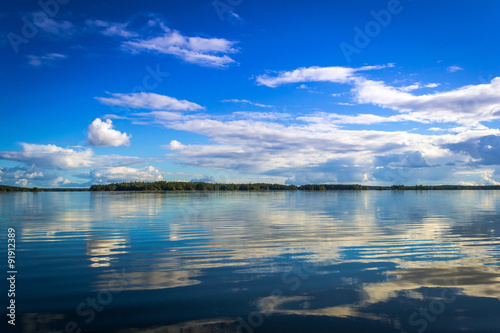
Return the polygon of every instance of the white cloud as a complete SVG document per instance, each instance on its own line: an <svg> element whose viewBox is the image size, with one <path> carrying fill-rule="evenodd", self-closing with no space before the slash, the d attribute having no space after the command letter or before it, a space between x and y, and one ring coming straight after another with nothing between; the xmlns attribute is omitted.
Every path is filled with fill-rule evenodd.
<svg viewBox="0 0 500 333"><path fill-rule="evenodd" d="M240 103L247 104L251 105L266 108L270 108L274 106L270 105L267 105L250 101L246 99L225 99L227 100L222 100L222 102L227 103Z"/></svg>
<svg viewBox="0 0 500 333"><path fill-rule="evenodd" d="M104 104L109 105L156 110L194 111L203 109L205 108L195 103L184 100L179 100L173 97L152 93L142 92L140 93L112 93L112 97L95 97L98 101Z"/></svg>
<svg viewBox="0 0 500 333"><path fill-rule="evenodd" d="M87 127L88 136L87 143L92 146L113 146L115 147L123 145L130 146L130 140L131 136L113 129L112 121L108 118L104 123L101 119L97 118Z"/></svg>
<svg viewBox="0 0 500 333"><path fill-rule="evenodd" d="M181 150L185 148L185 146L183 144L176 140L172 140L168 146L167 147L168 149L173 150Z"/></svg>
<svg viewBox="0 0 500 333"><path fill-rule="evenodd" d="M450 66L447 69L448 72L453 73L458 71L462 71L463 69L464 68L454 65Z"/></svg>
<svg viewBox="0 0 500 333"><path fill-rule="evenodd" d="M397 178L398 182L413 182L416 175L432 179L432 172L420 170L464 158L460 153L452 152L444 145L492 134L499 135L500 131L486 128L470 129L456 134L436 135L426 135L397 131L351 130L338 128L339 123L376 123L382 121L375 115L363 115L353 116L322 114L298 117L287 124L279 124L270 119L263 119L256 121L249 117L234 120L234 115L203 117L183 117L172 120L161 119L151 114L152 121L171 129L187 131L206 136L213 144L194 145L181 143L175 139L166 148L172 151L167 155L179 163L185 165L244 173L287 177L296 182L354 182L391 182L394 177L388 179L385 174L397 173L407 167L409 160L417 156L426 163L413 164L414 174ZM397 160L389 160L375 178L375 157L389 154L398 155ZM443 176L454 167L450 166L440 169L439 175ZM398 115L399 119L389 119L393 121L402 121L408 115ZM140 117L149 117L144 112Z"/></svg>
<svg viewBox="0 0 500 333"><path fill-rule="evenodd" d="M414 84L408 86L405 86L397 88L397 89L401 91L406 92L418 89L422 88L420 87L422 86L418 83Z"/></svg>
<svg viewBox="0 0 500 333"><path fill-rule="evenodd" d="M253 112L237 111L228 116L236 119L239 118L247 119L260 120L279 120L283 121L287 120L291 117L290 114L286 113L276 112Z"/></svg>
<svg viewBox="0 0 500 333"><path fill-rule="evenodd" d="M492 180L493 172L490 173L486 173L481 176L481 178L485 181L485 185L500 185L500 182L497 181L493 179Z"/></svg>
<svg viewBox="0 0 500 333"><path fill-rule="evenodd" d="M437 127L434 127L430 128L427 130L436 132L443 131L447 131L447 129Z"/></svg>
<svg viewBox="0 0 500 333"><path fill-rule="evenodd" d="M95 156L91 149L82 147L62 148L52 144L46 145L29 144L23 143L21 151L0 151L0 159L20 162L26 165L9 168L0 168L0 182L6 184L27 186L23 184L34 186L89 186L94 179L91 175L98 176L100 180L111 179L120 179L120 181L135 180L162 180L157 170L151 167L140 169L131 168L132 165L142 165L146 162L164 160L165 158L150 159L116 155L101 155ZM77 170L88 170L93 169L92 175L87 171L73 173L72 176L88 180L83 183L73 183L68 178L69 172ZM126 179L128 174L131 179Z"/></svg>
<svg viewBox="0 0 500 333"><path fill-rule="evenodd" d="M85 23L87 27L93 29L97 29L102 35L111 37L113 36L117 36L125 38L137 37L138 33L127 30L128 23L119 23L107 21L99 20L87 20Z"/></svg>
<svg viewBox="0 0 500 333"><path fill-rule="evenodd" d="M438 83L428 83L430 84L425 84L424 87L427 88L434 88L440 86L440 84Z"/></svg>
<svg viewBox="0 0 500 333"><path fill-rule="evenodd" d="M96 170L92 170L90 173L91 181L94 183L109 183L118 182L141 181L159 181L164 180L159 170L152 166L149 166L141 169L126 167L117 167L105 168Z"/></svg>
<svg viewBox="0 0 500 333"><path fill-rule="evenodd" d="M387 85L381 81L375 81L358 78L355 81L353 91L359 103L369 103L407 113L413 116L417 121L426 122L453 122L470 125L474 125L481 121L487 121L500 118L500 78L495 78L489 84L471 85L446 92L422 95L414 95L406 92L402 92L395 88Z"/></svg>
<svg viewBox="0 0 500 333"><path fill-rule="evenodd" d="M20 167L4 168L0 167L0 181L4 184L11 185L26 186L33 181L39 180L50 179L54 177L49 174L45 174L34 167Z"/></svg>
<svg viewBox="0 0 500 333"><path fill-rule="evenodd" d="M57 61L68 58L67 57L67 56L62 54L56 53L50 53L43 55L39 56L33 55L29 55L27 56L29 65L35 67L39 67L45 65L52 65Z"/></svg>
<svg viewBox="0 0 500 333"><path fill-rule="evenodd" d="M27 186L28 184L28 180L26 179L22 179L15 181L15 184L18 186Z"/></svg>
<svg viewBox="0 0 500 333"><path fill-rule="evenodd" d="M441 84L437 83L431 83L423 85L420 83L418 82L410 85L397 88L399 90L405 92L407 92L419 89L426 88L434 88L439 86Z"/></svg>
<svg viewBox="0 0 500 333"><path fill-rule="evenodd" d="M79 151L68 148L62 148L52 144L44 145L21 143L23 150L21 151L8 151L0 152L0 158L7 160L22 162L28 165L35 165L43 169L55 169L74 170L89 167L93 164L93 152L89 149L83 149Z"/></svg>
<svg viewBox="0 0 500 333"><path fill-rule="evenodd" d="M494 78L490 83L467 86L450 91L431 94L415 95L408 92L416 89L436 87L438 83L430 83L422 86L420 83L398 88L388 85L381 81L370 80L363 77L359 72L393 66L390 64L385 66L367 66L356 69L344 67L317 67L301 68L288 72L280 72L276 76L262 75L257 78L257 83L271 87L276 87L283 84L322 81L351 85L355 101L361 104L372 104L391 109L407 114L409 119L422 123L439 122L453 122L470 126L475 126L482 121L488 121L500 118L500 78Z"/></svg>
<svg viewBox="0 0 500 333"><path fill-rule="evenodd" d="M63 185L66 185L71 184L71 181L60 176L55 179L54 179L50 185L56 187Z"/></svg>
<svg viewBox="0 0 500 333"><path fill-rule="evenodd" d="M166 28L165 33L161 36L145 39L138 39L126 41L122 43L122 48L130 53L149 52L164 54L169 54L177 56L187 62L209 67L225 67L232 63L236 62L226 54L239 52L234 46L236 42L230 41L223 38L213 38L191 37L184 36L178 31Z"/></svg>
<svg viewBox="0 0 500 333"><path fill-rule="evenodd" d="M57 38L67 38L73 36L78 30L71 22L63 20L61 21L57 21L51 18L49 18L47 14L42 11L33 13L33 23L41 30L52 37Z"/></svg>
<svg viewBox="0 0 500 333"><path fill-rule="evenodd" d="M90 168L101 168L142 164L147 161L156 159L147 159L135 157L116 155L101 155L95 156L93 150L89 148L78 147L68 148L64 148L51 144L46 145L21 143L22 151L0 151L0 159L20 162L30 166L35 167L40 170L76 170Z"/></svg>
<svg viewBox="0 0 500 333"><path fill-rule="evenodd" d="M328 67L319 67L315 66L306 68L304 67L291 71L285 71L279 72L276 76L264 75L258 76L256 80L258 84L270 87L276 87L284 84L308 82L322 82L349 83L354 79L357 72L381 69L387 67L392 67L392 63L388 65L372 66L366 66L358 68L353 68L336 66Z"/></svg>

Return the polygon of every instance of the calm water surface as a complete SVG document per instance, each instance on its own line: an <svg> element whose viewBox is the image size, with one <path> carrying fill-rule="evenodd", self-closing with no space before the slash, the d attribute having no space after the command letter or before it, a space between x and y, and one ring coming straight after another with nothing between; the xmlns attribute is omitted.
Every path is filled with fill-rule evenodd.
<svg viewBox="0 0 500 333"><path fill-rule="evenodd" d="M16 332L382 332L500 332L500 193L493 191L383 191L339 192L203 193L0 193L0 238L6 250L7 228L15 227L17 244L16 321ZM3 277L3 306L7 306L7 285ZM5 277L7 256L5 249L1 267Z"/></svg>

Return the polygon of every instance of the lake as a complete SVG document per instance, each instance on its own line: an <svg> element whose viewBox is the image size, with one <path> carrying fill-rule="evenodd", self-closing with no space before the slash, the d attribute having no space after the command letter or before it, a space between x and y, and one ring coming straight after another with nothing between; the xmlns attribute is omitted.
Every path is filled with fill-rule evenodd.
<svg viewBox="0 0 500 333"><path fill-rule="evenodd" d="M16 326L7 325L9 332L393 332L500 332L500 193L495 191L368 191L300 192L153 193L113 192L0 193L3 276L7 278L7 228L15 228L15 286ZM2 308L9 305L7 296L8 284L3 277ZM4 315L2 326L10 319Z"/></svg>

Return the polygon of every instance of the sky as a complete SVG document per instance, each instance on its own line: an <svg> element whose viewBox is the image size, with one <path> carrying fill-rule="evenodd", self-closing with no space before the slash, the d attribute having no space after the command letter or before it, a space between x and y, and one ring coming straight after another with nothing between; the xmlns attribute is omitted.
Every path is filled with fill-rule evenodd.
<svg viewBox="0 0 500 333"><path fill-rule="evenodd" d="M401 0L377 1L285 1L237 0L135 1L21 0L0 4L0 131L0 184L35 187L85 187L95 184L128 181L188 181L297 184L320 183L353 183L369 185L434 184L500 185L500 49L499 2Z"/></svg>

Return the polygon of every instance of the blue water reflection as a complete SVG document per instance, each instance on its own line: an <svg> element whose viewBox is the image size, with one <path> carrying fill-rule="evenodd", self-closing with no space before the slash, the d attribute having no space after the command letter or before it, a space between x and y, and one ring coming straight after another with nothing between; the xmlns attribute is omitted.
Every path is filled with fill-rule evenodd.
<svg viewBox="0 0 500 333"><path fill-rule="evenodd" d="M84 332L405 332L500 332L500 241L500 195L495 191L372 191L346 192L200 193L9 193L0 195L1 223L4 230L13 226L17 232L18 279L16 296L20 332L61 332L80 329Z"/></svg>

